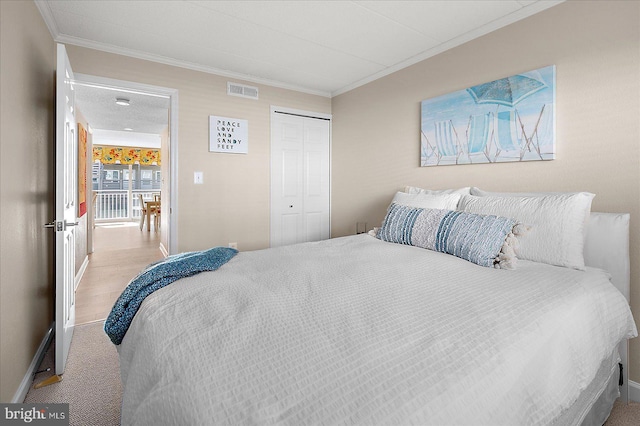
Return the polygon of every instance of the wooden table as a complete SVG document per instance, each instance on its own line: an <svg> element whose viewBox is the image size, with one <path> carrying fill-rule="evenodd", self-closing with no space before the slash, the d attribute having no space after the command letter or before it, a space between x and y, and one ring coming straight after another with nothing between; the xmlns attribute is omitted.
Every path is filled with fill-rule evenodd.
<svg viewBox="0 0 640 426"><path fill-rule="evenodd" d="M159 200L157 201L145 201L146 217L147 229L150 233L150 222L152 210L155 211L155 209L160 208L160 202Z"/></svg>

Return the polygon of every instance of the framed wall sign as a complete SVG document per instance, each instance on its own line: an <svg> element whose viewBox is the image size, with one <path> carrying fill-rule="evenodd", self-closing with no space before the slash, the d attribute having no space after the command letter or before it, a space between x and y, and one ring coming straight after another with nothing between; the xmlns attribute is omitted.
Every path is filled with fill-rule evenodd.
<svg viewBox="0 0 640 426"><path fill-rule="evenodd" d="M248 154L248 120L216 116L209 116L209 152L217 152L237 154Z"/></svg>

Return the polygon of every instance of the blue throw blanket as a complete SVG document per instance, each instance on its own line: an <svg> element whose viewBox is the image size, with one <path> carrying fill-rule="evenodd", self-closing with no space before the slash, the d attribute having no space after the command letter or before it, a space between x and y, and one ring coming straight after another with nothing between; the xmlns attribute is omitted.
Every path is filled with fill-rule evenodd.
<svg viewBox="0 0 640 426"><path fill-rule="evenodd" d="M114 305L105 323L104 330L114 344L119 345L124 337L138 309L146 297L155 291L181 278L188 277L201 272L216 270L227 262L237 254L237 250L223 247L217 247L204 251L190 252L173 255L149 265L129 283Z"/></svg>

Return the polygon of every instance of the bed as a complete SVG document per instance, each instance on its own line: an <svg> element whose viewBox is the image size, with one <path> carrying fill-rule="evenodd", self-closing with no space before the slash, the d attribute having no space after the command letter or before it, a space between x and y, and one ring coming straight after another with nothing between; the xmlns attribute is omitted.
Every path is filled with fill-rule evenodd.
<svg viewBox="0 0 640 426"><path fill-rule="evenodd" d="M183 278L146 296L118 348L123 388L122 424L286 424L290 425L327 424L396 425L422 424L557 425L603 424L620 392L626 397L626 340L638 334L628 304L629 281L628 214L590 213L590 200L579 232L584 234L579 247L585 262L581 269L519 258L515 269L484 267L457 256L412 245L394 243L364 234L238 254L217 270ZM449 194L423 194L439 208L451 208ZM535 206L537 218L549 197ZM475 195L460 195L453 207L459 209L463 198ZM467 212L479 206L466 203ZM499 198L485 194L485 201Z"/></svg>

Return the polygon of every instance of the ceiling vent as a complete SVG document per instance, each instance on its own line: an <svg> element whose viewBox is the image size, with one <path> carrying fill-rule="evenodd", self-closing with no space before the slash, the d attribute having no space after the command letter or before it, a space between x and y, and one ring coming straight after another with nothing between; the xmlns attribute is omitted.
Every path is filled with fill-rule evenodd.
<svg viewBox="0 0 640 426"><path fill-rule="evenodd" d="M227 84L227 94L232 96L236 96L253 99L258 99L258 87L249 86L241 84L229 82Z"/></svg>

